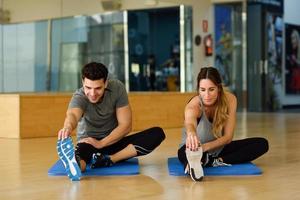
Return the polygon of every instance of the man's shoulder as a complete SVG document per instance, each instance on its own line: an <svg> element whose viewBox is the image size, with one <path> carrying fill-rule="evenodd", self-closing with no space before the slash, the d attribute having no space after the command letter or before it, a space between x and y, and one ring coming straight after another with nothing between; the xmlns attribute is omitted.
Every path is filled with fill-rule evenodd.
<svg viewBox="0 0 300 200"><path fill-rule="evenodd" d="M84 91L82 86L81 88L77 89L73 94L73 95L84 96L85 96Z"/></svg>
<svg viewBox="0 0 300 200"><path fill-rule="evenodd" d="M83 87L82 87L78 89L73 93L72 101L87 101L88 103L88 100L84 92Z"/></svg>
<svg viewBox="0 0 300 200"><path fill-rule="evenodd" d="M121 88L125 88L124 84L119 80L117 79L110 79L108 80L108 84L107 88L110 90L118 89Z"/></svg>
<svg viewBox="0 0 300 200"><path fill-rule="evenodd" d="M69 103L69 108L73 108L76 107L76 108L78 107L83 109L89 102L87 98L84 93L83 88L80 88L78 89L74 92L72 97Z"/></svg>
<svg viewBox="0 0 300 200"><path fill-rule="evenodd" d="M124 85L120 80L116 79L108 79L108 84L115 84L120 85Z"/></svg>

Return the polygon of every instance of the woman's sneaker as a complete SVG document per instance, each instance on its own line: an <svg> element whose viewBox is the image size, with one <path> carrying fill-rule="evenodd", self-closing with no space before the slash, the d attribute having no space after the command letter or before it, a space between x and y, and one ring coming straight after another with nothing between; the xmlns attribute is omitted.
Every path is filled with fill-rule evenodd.
<svg viewBox="0 0 300 200"><path fill-rule="evenodd" d="M212 167L227 166L233 166L230 164L224 163L224 162L217 158L216 158L213 160Z"/></svg>
<svg viewBox="0 0 300 200"><path fill-rule="evenodd" d="M200 181L202 180L204 175L203 170L201 163L201 159L203 154L202 147L199 147L197 151L192 151L188 149L186 149L186 154L188 162L189 171L190 177L191 175L192 180L196 181Z"/></svg>
<svg viewBox="0 0 300 200"><path fill-rule="evenodd" d="M58 140L57 143L57 149L58 155L60 159L63 163L67 173L68 177L73 181L79 181L81 176L81 171L79 166L75 158L75 156L74 147L71 136L67 138L62 140Z"/></svg>

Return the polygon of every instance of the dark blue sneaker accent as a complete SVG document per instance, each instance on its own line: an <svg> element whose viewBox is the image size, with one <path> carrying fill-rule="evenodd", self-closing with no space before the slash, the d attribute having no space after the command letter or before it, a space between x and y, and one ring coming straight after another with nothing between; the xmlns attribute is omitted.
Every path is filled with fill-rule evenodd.
<svg viewBox="0 0 300 200"><path fill-rule="evenodd" d="M106 155L99 153L95 153L92 155L91 168L108 167L112 166L113 164L113 163L108 155Z"/></svg>
<svg viewBox="0 0 300 200"><path fill-rule="evenodd" d="M57 143L57 149L58 155L60 159L63 163L67 173L68 177L73 181L79 181L81 176L81 171L79 166L75 158L75 156L74 147L71 136L67 138L62 140L58 140Z"/></svg>

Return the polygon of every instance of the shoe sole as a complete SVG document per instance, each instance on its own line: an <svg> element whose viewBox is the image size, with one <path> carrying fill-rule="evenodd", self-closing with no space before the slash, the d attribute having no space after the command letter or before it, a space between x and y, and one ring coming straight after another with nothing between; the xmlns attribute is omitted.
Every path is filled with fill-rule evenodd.
<svg viewBox="0 0 300 200"><path fill-rule="evenodd" d="M199 150L195 151L191 151L188 149L186 149L186 154L188 162L190 175L193 181L202 181L204 174L203 169L201 163L201 159L203 154L202 149L203 148L199 148Z"/></svg>
<svg viewBox="0 0 300 200"><path fill-rule="evenodd" d="M66 170L66 172L71 181L79 181L81 176L81 171L78 164L77 163L75 157L74 146L71 137L69 137L67 138L62 140L58 140L57 143L57 149L58 155L60 159L63 163Z"/></svg>

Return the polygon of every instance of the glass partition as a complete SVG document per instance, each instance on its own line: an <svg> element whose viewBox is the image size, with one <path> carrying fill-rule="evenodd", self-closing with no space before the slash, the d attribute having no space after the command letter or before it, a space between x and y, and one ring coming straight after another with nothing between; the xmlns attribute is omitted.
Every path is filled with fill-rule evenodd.
<svg viewBox="0 0 300 200"><path fill-rule="evenodd" d="M52 21L51 58L51 91L72 91L79 87L81 83L80 72L81 67L86 63L90 61L100 62L104 64L108 67L111 76L124 82L124 59L123 12L115 12L117 13L102 14L98 14L90 16L80 16L61 19L56 19Z"/></svg>
<svg viewBox="0 0 300 200"><path fill-rule="evenodd" d="M181 92L190 91L194 91L193 84L193 61L192 63L193 57L193 28L192 30L193 23L192 14L193 16L192 9L193 8L186 6L181 6L181 11L180 9L181 15L181 21L183 21L183 23L181 23L182 28L180 33L182 42L180 50L181 60L181 72L183 72L180 77L181 81L181 85L180 90Z"/></svg>
<svg viewBox="0 0 300 200"><path fill-rule="evenodd" d="M179 7L173 8L152 9L128 11L128 23L129 67L130 91L179 91L180 87L180 63L179 40L180 29L179 24Z"/></svg>
<svg viewBox="0 0 300 200"><path fill-rule="evenodd" d="M0 92L3 92L4 91L3 80L3 72L4 74L3 65L4 67L3 62L3 26L4 25L0 24Z"/></svg>
<svg viewBox="0 0 300 200"><path fill-rule="evenodd" d="M181 6L179 7L163 8L157 9L135 10L128 12L129 68L130 91L193 91L192 84L193 84L192 75L192 11L191 7Z"/></svg>
<svg viewBox="0 0 300 200"><path fill-rule="evenodd" d="M230 90L236 95L239 102L238 109L241 109L245 107L243 97L243 82L244 82L242 74L244 73L243 64L243 57L242 38L243 34L242 23L242 3L230 4L217 4L214 6L215 14L215 38L216 42L215 65L218 69L222 77L225 86Z"/></svg>
<svg viewBox="0 0 300 200"><path fill-rule="evenodd" d="M3 92L4 91L3 80L3 74L4 72L3 65L4 67L3 62L3 25L2 25L3 23L1 19L0 24L0 92ZM0 1L0 6L3 10L3 1Z"/></svg>
<svg viewBox="0 0 300 200"><path fill-rule="evenodd" d="M47 57L47 21L41 21L39 22L27 23L2 25L2 51L1 55L3 56L2 65L2 76L3 92L23 92L46 91L46 86L45 82L47 73L45 69Z"/></svg>
<svg viewBox="0 0 300 200"><path fill-rule="evenodd" d="M116 78L125 83L129 91L193 91L192 84L192 9L184 6L176 7L110 12L91 15L82 15L20 23L0 23L0 92L43 92L47 91L72 92L81 85L80 69L83 65L91 61L101 62L107 66L111 77Z"/></svg>

